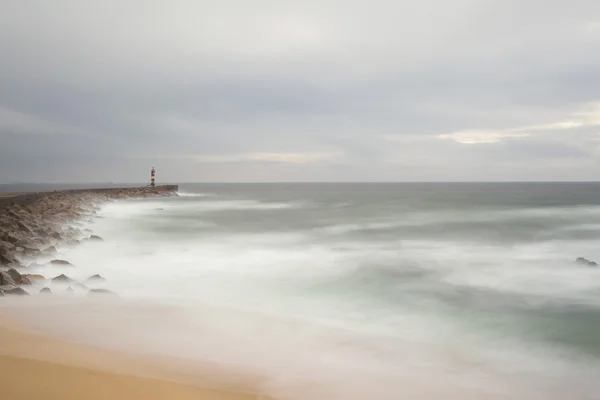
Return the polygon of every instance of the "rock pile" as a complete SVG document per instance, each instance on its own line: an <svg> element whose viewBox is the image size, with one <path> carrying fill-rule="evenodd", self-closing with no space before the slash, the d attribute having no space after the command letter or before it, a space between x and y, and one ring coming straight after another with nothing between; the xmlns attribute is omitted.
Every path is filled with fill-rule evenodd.
<svg viewBox="0 0 600 400"><path fill-rule="evenodd" d="M78 246L82 240L102 241L103 239L87 230L81 230L79 221L93 219L99 209L99 205L108 201L129 198L138 198L176 195L177 186L171 187L111 189L49 192L45 192L8 198L0 198L0 296L11 294L20 295L30 294L22 286L28 287L34 283L43 283L47 280L43 275L27 274L27 269L43 266L35 261L39 257L53 258L61 246ZM54 259L46 265L57 267L74 267L68 260ZM42 293L50 293L50 289L44 288ZM91 280L102 281L95 275ZM59 277L52 278L52 281L64 279Z"/></svg>

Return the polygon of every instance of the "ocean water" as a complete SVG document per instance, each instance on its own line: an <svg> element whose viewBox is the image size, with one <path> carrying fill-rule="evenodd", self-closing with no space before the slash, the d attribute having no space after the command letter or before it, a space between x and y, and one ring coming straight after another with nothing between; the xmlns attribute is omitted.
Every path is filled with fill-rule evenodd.
<svg viewBox="0 0 600 400"><path fill-rule="evenodd" d="M90 300L86 297L59 295L44 300L14 303L14 307L27 308L31 326L67 339L147 355L176 357L190 366L210 365L233 374L254 376L263 390L281 399L488 399L600 399L600 269L574 264L576 256L600 261L600 184L574 183L499 184L182 184L180 197L123 201L105 204L95 220L82 223L106 241L61 249L59 254L77 267L51 270L79 280L98 272L108 280L103 286L120 294L120 300Z"/></svg>

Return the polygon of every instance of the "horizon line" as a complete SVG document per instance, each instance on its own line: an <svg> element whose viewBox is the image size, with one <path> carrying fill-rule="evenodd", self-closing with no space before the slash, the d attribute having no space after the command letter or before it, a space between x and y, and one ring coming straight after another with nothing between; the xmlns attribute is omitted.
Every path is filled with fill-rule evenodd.
<svg viewBox="0 0 600 400"><path fill-rule="evenodd" d="M455 181L194 181L178 182L168 181L158 184L158 186L176 184L182 185L191 184L447 184L482 183L486 184L501 183L526 183L530 184L543 183L600 183L600 181L582 180L572 180L568 181L552 180L519 181L499 180L491 181L471 180L459 180ZM46 185L50 186L63 185L108 185L112 186L119 185L147 185L147 182L106 182L90 181L86 182L80 181L75 182L16 182L0 183L0 186L29 185Z"/></svg>

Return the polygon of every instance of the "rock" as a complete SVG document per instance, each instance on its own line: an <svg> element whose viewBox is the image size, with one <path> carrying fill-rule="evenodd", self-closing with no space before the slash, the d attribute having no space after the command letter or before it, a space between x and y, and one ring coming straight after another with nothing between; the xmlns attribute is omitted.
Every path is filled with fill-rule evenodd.
<svg viewBox="0 0 600 400"><path fill-rule="evenodd" d="M582 265L591 266L598 266L597 262L591 261L583 257L578 257L575 262L578 264Z"/></svg>
<svg viewBox="0 0 600 400"><path fill-rule="evenodd" d="M0 286L14 286L17 284L16 283L10 274L6 271L0 271Z"/></svg>
<svg viewBox="0 0 600 400"><path fill-rule="evenodd" d="M57 251L55 247L54 246L50 246L42 251L42 254L47 255L52 255L57 253Z"/></svg>
<svg viewBox="0 0 600 400"><path fill-rule="evenodd" d="M1 235L0 239L3 241L8 242L14 244L18 243L20 239L17 236L14 232L12 233L5 233Z"/></svg>
<svg viewBox="0 0 600 400"><path fill-rule="evenodd" d="M61 260L58 259L50 261L50 264L53 265L67 266L71 266L73 265L69 262L65 260Z"/></svg>
<svg viewBox="0 0 600 400"><path fill-rule="evenodd" d="M6 254L7 252L15 250L15 245L11 243L6 241L0 240L0 254Z"/></svg>
<svg viewBox="0 0 600 400"><path fill-rule="evenodd" d="M73 280L67 276L63 274L61 274L51 279L52 282L63 282L68 283L73 282Z"/></svg>
<svg viewBox="0 0 600 400"><path fill-rule="evenodd" d="M11 288L4 288L3 290L5 295L12 295L25 296L29 296L29 293L23 289L19 287L15 287Z"/></svg>
<svg viewBox="0 0 600 400"><path fill-rule="evenodd" d="M12 264L17 262L17 261L14 256L14 253L10 252L6 252L6 254L0 254L0 264L3 265L7 265Z"/></svg>
<svg viewBox="0 0 600 400"><path fill-rule="evenodd" d="M52 232L50 235L50 237L60 241L61 240L63 239L61 235L59 234L61 233L56 232Z"/></svg>
<svg viewBox="0 0 600 400"><path fill-rule="evenodd" d="M99 282L106 282L106 279L104 278L100 275L96 274L96 275L91 276L85 280L86 283Z"/></svg>
<svg viewBox="0 0 600 400"><path fill-rule="evenodd" d="M21 229L29 234L33 235L34 233L33 229L27 224L25 222L21 221L20 221L16 223L18 224L18 225Z"/></svg>
<svg viewBox="0 0 600 400"><path fill-rule="evenodd" d="M24 278L26 278L31 282L36 282L34 283L42 282L46 280L45 276L38 274L24 274L20 275Z"/></svg>
<svg viewBox="0 0 600 400"><path fill-rule="evenodd" d="M21 279L21 275L16 269L12 268L5 272L7 272L15 282L17 282Z"/></svg>
<svg viewBox="0 0 600 400"><path fill-rule="evenodd" d="M79 240L73 239L71 239L67 241L67 244L71 246L76 246L80 244Z"/></svg>
<svg viewBox="0 0 600 400"><path fill-rule="evenodd" d="M37 257L37 256L41 255L41 251L39 249L31 248L24 248L24 253L26 256L33 257Z"/></svg>
<svg viewBox="0 0 600 400"><path fill-rule="evenodd" d="M104 239L96 235L91 235L89 238L89 240L96 241L104 241Z"/></svg>
<svg viewBox="0 0 600 400"><path fill-rule="evenodd" d="M88 293L88 295L105 295L118 296L116 293L106 289L91 289Z"/></svg>
<svg viewBox="0 0 600 400"><path fill-rule="evenodd" d="M33 243L37 248L41 248L41 247L46 245L49 242L41 238L37 237L33 239Z"/></svg>
<svg viewBox="0 0 600 400"><path fill-rule="evenodd" d="M45 288L41 289L39 293L42 294L50 294L53 292L47 287L43 287Z"/></svg>
<svg viewBox="0 0 600 400"><path fill-rule="evenodd" d="M26 277L25 277L18 272L15 268L12 268L7 271L6 271L11 277L15 283L15 284L20 285L31 285L31 281Z"/></svg>

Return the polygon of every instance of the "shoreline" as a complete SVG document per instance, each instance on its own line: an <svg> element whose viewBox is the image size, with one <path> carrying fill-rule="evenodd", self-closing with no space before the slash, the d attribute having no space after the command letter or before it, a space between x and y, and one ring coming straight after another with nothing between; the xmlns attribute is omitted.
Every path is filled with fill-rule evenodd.
<svg viewBox="0 0 600 400"><path fill-rule="evenodd" d="M239 400L266 399L248 390L248 382L221 379L225 374L201 374L178 367L175 362L116 351L73 342L65 342L51 336L27 331L19 321L21 300L15 298L0 306L0 374L3 378L2 393L12 400L39 398L53 399L76 398L99 399L114 398L151 400L168 398L173 399ZM113 200L155 197L177 196L178 186L165 186L134 188L83 189L15 194L0 197L0 303L3 296L38 296L50 287L56 292L57 277L52 278L52 267L71 266L68 260L52 260L45 264L38 264L39 260L55 258L58 248L79 246L86 241L103 240L88 230L80 229L79 222L93 220L100 205ZM67 283L68 288L57 286L67 293L76 288L86 290L88 294L113 294L105 289L92 289L93 285L86 281L82 283L70 279L59 283Z"/></svg>
<svg viewBox="0 0 600 400"><path fill-rule="evenodd" d="M12 194L0 197L0 374L3 378L2 393L12 400L42 398L53 400L69 398L104 399L163 399L250 400L267 399L254 393L258 385L248 380L229 376L221 369L208 366L202 371L195 371L178 364L177 360L128 353L60 339L46 332L30 331L20 319L26 311L19 306L28 304L14 295L31 296L32 301L39 298L41 288L52 288L51 296L68 293L72 287L92 293L113 294L105 289L93 289L94 284L87 281L78 282L73 280L58 282L52 277L67 267L72 267L68 260L52 260L42 265L38 261L56 258L58 249L79 246L88 241L103 240L84 228L79 223L94 220L101 205L113 200L177 196L178 185L165 186L134 188L83 189Z"/></svg>

